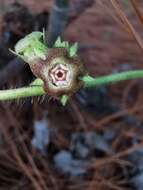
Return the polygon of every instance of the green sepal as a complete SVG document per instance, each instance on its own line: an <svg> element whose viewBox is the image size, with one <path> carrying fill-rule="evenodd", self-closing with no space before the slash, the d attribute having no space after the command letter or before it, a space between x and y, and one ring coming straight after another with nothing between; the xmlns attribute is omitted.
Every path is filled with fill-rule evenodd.
<svg viewBox="0 0 143 190"><path fill-rule="evenodd" d="M46 60L46 52L48 48L43 44L40 42L37 42L37 45L39 43L39 46L35 47L33 47L33 52L34 50L35 55L43 60Z"/></svg>
<svg viewBox="0 0 143 190"><path fill-rule="evenodd" d="M74 43L71 47L69 43L70 42L64 41L62 43L61 37L58 37L54 45L55 48L66 48L68 52L70 57L74 57L77 53L78 49L78 43Z"/></svg>
<svg viewBox="0 0 143 190"><path fill-rule="evenodd" d="M54 44L54 47L59 48L57 47L61 47L61 42L62 44L61 39L61 37L58 37Z"/></svg>
<svg viewBox="0 0 143 190"><path fill-rule="evenodd" d="M77 53L78 49L78 43L76 43L72 45L69 49L69 53L70 57L74 57Z"/></svg>
<svg viewBox="0 0 143 190"><path fill-rule="evenodd" d="M42 60L46 60L47 47L44 43L44 36L45 34L41 32L33 32L29 34L22 39L17 42L14 48L16 50L14 51L11 50L11 52L17 55L21 58L26 62L30 64L34 59L41 58Z"/></svg>
<svg viewBox="0 0 143 190"><path fill-rule="evenodd" d="M66 48L68 51L69 45L70 44L66 41L63 41L62 43L61 37L58 37L55 43L54 42L54 47L57 48Z"/></svg>
<svg viewBox="0 0 143 190"><path fill-rule="evenodd" d="M21 55L17 53L11 49L9 47L9 51L13 54L19 57L24 60L24 56Z"/></svg>
<svg viewBox="0 0 143 190"><path fill-rule="evenodd" d="M64 95L60 97L60 101L63 106L65 106L67 103L69 99L69 96L65 95Z"/></svg>
<svg viewBox="0 0 143 190"><path fill-rule="evenodd" d="M14 48L16 53L22 53L27 47L31 46L32 42L33 41L37 40L41 41L42 36L43 38L43 33L41 32L35 32L37 31L33 32L27 35L23 38L17 42Z"/></svg>

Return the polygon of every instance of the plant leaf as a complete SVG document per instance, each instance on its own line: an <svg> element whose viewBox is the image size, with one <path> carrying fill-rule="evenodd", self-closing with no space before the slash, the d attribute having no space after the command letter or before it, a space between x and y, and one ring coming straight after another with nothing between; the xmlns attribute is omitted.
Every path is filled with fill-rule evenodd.
<svg viewBox="0 0 143 190"><path fill-rule="evenodd" d="M54 45L54 47L58 47L57 48L61 46L62 43L61 38L62 37L58 37Z"/></svg>
<svg viewBox="0 0 143 190"><path fill-rule="evenodd" d="M64 106L67 104L69 97L67 95L63 95L60 99L61 104Z"/></svg>
<svg viewBox="0 0 143 190"><path fill-rule="evenodd" d="M76 43L72 45L69 49L69 53L70 57L72 57L76 55L78 50L78 43Z"/></svg>

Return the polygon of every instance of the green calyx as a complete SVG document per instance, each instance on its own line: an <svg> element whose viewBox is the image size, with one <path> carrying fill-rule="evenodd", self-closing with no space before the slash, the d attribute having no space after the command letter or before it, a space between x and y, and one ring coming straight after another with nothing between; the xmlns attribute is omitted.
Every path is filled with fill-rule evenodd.
<svg viewBox="0 0 143 190"><path fill-rule="evenodd" d="M74 43L73 45L70 45L69 42L65 41L62 41L60 37L58 37L54 45L55 48L64 48L68 51L69 55L69 57L73 57L77 55L78 47L78 43Z"/></svg>

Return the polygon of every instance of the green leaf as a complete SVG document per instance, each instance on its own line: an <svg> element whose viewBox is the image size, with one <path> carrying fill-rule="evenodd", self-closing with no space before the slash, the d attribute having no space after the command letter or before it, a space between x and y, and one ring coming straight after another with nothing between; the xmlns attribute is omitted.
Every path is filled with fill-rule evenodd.
<svg viewBox="0 0 143 190"><path fill-rule="evenodd" d="M58 47L57 48L61 46L62 43L61 38L62 37L58 37L54 45L54 47Z"/></svg>
<svg viewBox="0 0 143 190"><path fill-rule="evenodd" d="M67 104L69 97L67 95L63 95L60 99L61 104L64 106Z"/></svg>
<svg viewBox="0 0 143 190"><path fill-rule="evenodd" d="M11 49L9 47L9 51L13 54L19 57L24 60L24 56L19 54L20 53L17 53Z"/></svg>
<svg viewBox="0 0 143 190"><path fill-rule="evenodd" d="M28 39L29 40L34 39L34 38L39 40L43 37L43 33L38 31L35 31L31 33L26 36L25 37L26 41Z"/></svg>
<svg viewBox="0 0 143 190"><path fill-rule="evenodd" d="M72 57L76 55L78 50L78 43L76 43L69 48L69 53L70 57Z"/></svg>
<svg viewBox="0 0 143 190"><path fill-rule="evenodd" d="M69 50L69 43L67 41L63 41L62 43L61 37L58 37L54 45L54 47L59 48L67 48L65 49Z"/></svg>
<svg viewBox="0 0 143 190"><path fill-rule="evenodd" d="M36 56L41 58L42 60L46 60L46 57L45 52L40 49L36 48L33 49Z"/></svg>
<svg viewBox="0 0 143 190"><path fill-rule="evenodd" d="M67 41L65 41L65 47L68 51L69 49L69 42Z"/></svg>
<svg viewBox="0 0 143 190"><path fill-rule="evenodd" d="M26 37L24 38L19 40L16 44L14 48L16 53L20 53L24 51L29 45L29 39L28 41Z"/></svg>

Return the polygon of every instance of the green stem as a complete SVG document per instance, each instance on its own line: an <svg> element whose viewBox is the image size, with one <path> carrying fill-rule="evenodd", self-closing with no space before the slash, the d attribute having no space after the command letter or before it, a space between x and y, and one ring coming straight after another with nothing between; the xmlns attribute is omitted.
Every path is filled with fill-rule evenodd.
<svg viewBox="0 0 143 190"><path fill-rule="evenodd" d="M105 76L97 77L98 78L93 78L89 76L86 76L80 79L84 82L84 87L86 88L90 88L101 85L109 84L121 81L138 78L143 78L143 70L138 70L134 71L130 71L119 73L109 75ZM9 100L22 98L27 97L37 96L41 96L45 94L41 81L38 78L37 81L36 81L30 85L32 86L26 87L16 89L2 90L0 90L0 100ZM31 85L35 85L33 86ZM39 85L36 85L37 84Z"/></svg>
<svg viewBox="0 0 143 190"><path fill-rule="evenodd" d="M118 82L121 81L133 79L139 78L143 78L143 70L137 70L133 71L129 71L118 73L113 74L105 76L103 76L95 78L88 76L83 77L81 80L84 81L84 86L85 88L89 88L102 85L105 85Z"/></svg>
<svg viewBox="0 0 143 190"><path fill-rule="evenodd" d="M28 86L30 87L25 87L16 89L2 90L0 90L0 100L10 100L22 98L36 96L40 96L45 94L45 93L42 86Z"/></svg>

